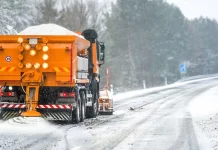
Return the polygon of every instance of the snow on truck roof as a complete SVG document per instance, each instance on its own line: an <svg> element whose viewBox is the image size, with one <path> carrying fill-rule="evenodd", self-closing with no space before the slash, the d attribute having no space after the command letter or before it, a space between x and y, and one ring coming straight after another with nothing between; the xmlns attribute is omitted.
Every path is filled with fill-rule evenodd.
<svg viewBox="0 0 218 150"><path fill-rule="evenodd" d="M19 33L17 34L20 35L72 35L77 36L84 39L84 37L83 36L78 34L63 27L55 24L40 24L42 25L32 26L31 26L25 29Z"/></svg>

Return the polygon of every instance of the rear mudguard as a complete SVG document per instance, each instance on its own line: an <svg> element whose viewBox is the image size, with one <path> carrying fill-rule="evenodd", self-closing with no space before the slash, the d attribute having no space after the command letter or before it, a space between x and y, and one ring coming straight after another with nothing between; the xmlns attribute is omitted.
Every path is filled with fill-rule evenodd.
<svg viewBox="0 0 218 150"><path fill-rule="evenodd" d="M43 118L47 119L48 120L52 120L67 121L71 121L72 119L72 113L75 108L70 104L62 104L64 105L56 104L52 104L48 105L39 105L36 107L37 111L41 113Z"/></svg>
<svg viewBox="0 0 218 150"><path fill-rule="evenodd" d="M37 109L37 111L41 113L43 118L45 118L46 120L50 120L65 121L71 121L73 116L72 115L72 110L66 109Z"/></svg>
<svg viewBox="0 0 218 150"><path fill-rule="evenodd" d="M72 114L75 108L72 105L68 104L66 105L38 105L36 109L37 109L37 111L41 113L42 117L46 119L47 120L52 120L67 121L71 121L73 116L72 115L74 114ZM8 119L21 116L21 113L25 111L26 109L26 105L24 104L0 104L0 119L4 120L8 120Z"/></svg>
<svg viewBox="0 0 218 150"><path fill-rule="evenodd" d="M0 119L4 120L8 120L8 119L20 116L22 112L24 112L26 109L26 105L22 103L12 103L14 104L8 103L1 103L0 106Z"/></svg>

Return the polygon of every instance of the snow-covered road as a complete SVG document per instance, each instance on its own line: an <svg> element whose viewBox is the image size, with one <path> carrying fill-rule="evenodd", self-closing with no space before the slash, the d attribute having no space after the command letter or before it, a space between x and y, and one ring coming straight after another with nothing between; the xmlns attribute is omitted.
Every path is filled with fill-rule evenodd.
<svg viewBox="0 0 218 150"><path fill-rule="evenodd" d="M128 149L168 150L187 149L218 149L218 138L216 138L215 134L218 115L218 106L215 106L218 102L215 97L218 97L218 83L218 79L212 79L187 84L149 93L141 94L136 97L132 98L119 99L114 102L115 111L113 116L99 116L95 119L86 119L85 122L78 125L73 125L61 123L49 123L40 118L16 118L0 123L0 150L27 149L63 150L80 149L109 149L125 150ZM211 109L205 109L205 107L211 107L213 111L208 111ZM208 98L208 95L213 95L212 97ZM214 130L210 130L210 126Z"/></svg>

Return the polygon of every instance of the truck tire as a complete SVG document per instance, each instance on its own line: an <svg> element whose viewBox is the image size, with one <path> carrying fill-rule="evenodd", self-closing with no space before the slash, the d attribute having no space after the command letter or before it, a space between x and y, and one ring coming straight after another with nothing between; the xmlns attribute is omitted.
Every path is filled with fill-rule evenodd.
<svg viewBox="0 0 218 150"><path fill-rule="evenodd" d="M96 103L94 103L93 106L89 107L86 108L86 117L89 118L95 118L97 115L95 107L96 107Z"/></svg>
<svg viewBox="0 0 218 150"><path fill-rule="evenodd" d="M73 112L72 118L73 116L72 120L77 124L80 122L81 116L81 102L80 95L78 94L76 102L76 108Z"/></svg>
<svg viewBox="0 0 218 150"><path fill-rule="evenodd" d="M86 112L86 101L85 97L84 92L80 92L81 102L81 116L80 121L83 122L85 118Z"/></svg>
<svg viewBox="0 0 218 150"><path fill-rule="evenodd" d="M3 118L2 114L2 110L0 108L0 120L4 119Z"/></svg>
<svg viewBox="0 0 218 150"><path fill-rule="evenodd" d="M92 100L92 106L91 107L87 107L86 110L86 117L89 118L95 118L98 114L98 100ZM97 95L97 93L95 97L96 99Z"/></svg>

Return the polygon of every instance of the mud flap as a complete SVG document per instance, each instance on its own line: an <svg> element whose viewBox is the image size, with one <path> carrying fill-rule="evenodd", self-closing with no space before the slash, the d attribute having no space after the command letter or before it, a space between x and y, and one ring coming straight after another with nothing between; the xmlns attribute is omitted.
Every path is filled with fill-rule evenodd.
<svg viewBox="0 0 218 150"><path fill-rule="evenodd" d="M72 110L70 109L37 109L37 111L41 113L42 117L46 119L47 120L63 121L71 121L72 119Z"/></svg>
<svg viewBox="0 0 218 150"><path fill-rule="evenodd" d="M12 118L21 116L21 113L25 111L26 109L25 108L19 109L21 108L16 108L12 109L8 108L0 108L0 119L3 120L7 120Z"/></svg>

